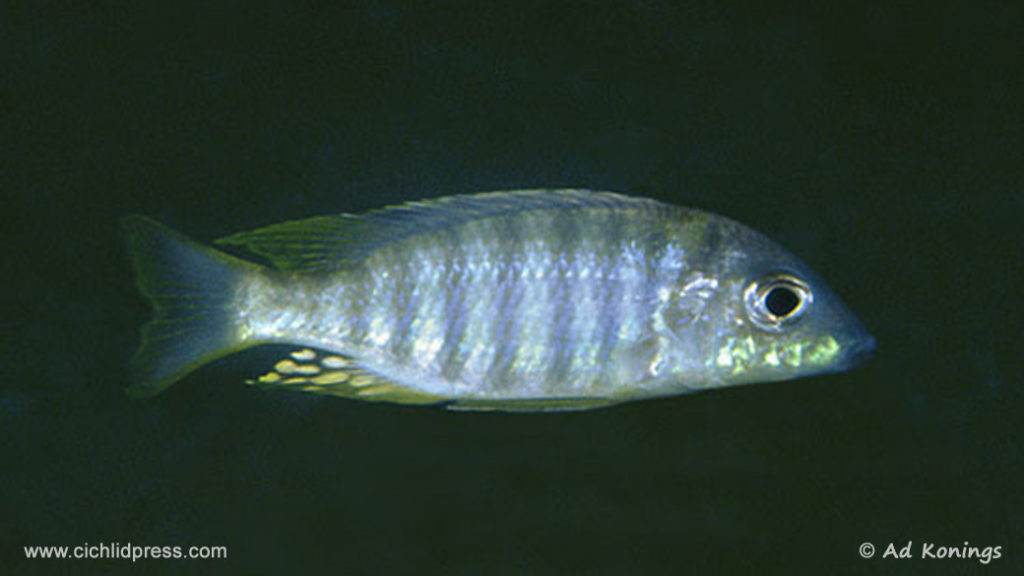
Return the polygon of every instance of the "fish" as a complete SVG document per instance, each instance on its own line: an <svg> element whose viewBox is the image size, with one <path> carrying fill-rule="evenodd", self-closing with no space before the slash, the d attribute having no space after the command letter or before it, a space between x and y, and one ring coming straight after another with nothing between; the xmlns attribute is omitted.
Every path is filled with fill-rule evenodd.
<svg viewBox="0 0 1024 576"><path fill-rule="evenodd" d="M145 216L125 216L122 225L138 288L153 309L132 362L133 381L126 391L135 398L155 395L207 363L256 345L290 345L290 352L267 371L246 381L259 387L410 405L439 405L465 411L552 412L587 410L631 401L844 371L869 358L876 342L861 322L808 266L769 238L727 217L633 195L575 189L504 191L444 197L382 208L360 215L343 213L275 224L200 244Z"/></svg>

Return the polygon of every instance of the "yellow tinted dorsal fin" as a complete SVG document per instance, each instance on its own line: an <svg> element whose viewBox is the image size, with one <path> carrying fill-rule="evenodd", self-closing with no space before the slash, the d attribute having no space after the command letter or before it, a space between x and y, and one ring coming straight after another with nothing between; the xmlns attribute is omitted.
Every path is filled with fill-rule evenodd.
<svg viewBox="0 0 1024 576"><path fill-rule="evenodd" d="M444 197L391 206L359 215L347 214L330 215L280 223L218 239L216 244L240 249L267 259L277 269L299 272L330 272L346 269L362 261L378 247L407 239L413 236L456 226L469 221L527 211L587 207L615 208L621 206L654 208L660 205L651 200L605 192L564 189L560 190L517 190Z"/></svg>
<svg viewBox="0 0 1024 576"><path fill-rule="evenodd" d="M365 370L350 357L334 354L323 354L310 349L302 349L292 353L286 358L276 363L273 370L246 383L266 389L284 389L370 401L392 402L402 404L431 404L446 401L444 397L417 391Z"/></svg>

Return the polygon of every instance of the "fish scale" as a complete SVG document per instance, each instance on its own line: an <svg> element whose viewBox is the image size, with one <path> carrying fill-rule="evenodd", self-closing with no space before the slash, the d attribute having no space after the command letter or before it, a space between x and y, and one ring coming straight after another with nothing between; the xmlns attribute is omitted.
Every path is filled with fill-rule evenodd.
<svg viewBox="0 0 1024 576"><path fill-rule="evenodd" d="M220 239L217 244L269 261L269 267L201 246L143 217L123 221L141 292L154 304L154 320L143 328L143 341L135 360L135 395L154 394L203 364L243 348L266 343L286 343L304 347L252 382L260 386L371 400L418 404L444 402L457 409L526 411L587 409L628 400L847 369L871 351L875 342L829 288L799 260L762 235L727 218L635 197L577 190L500 192L412 203L359 216L339 215L278 224ZM790 292L783 310L767 296L778 291Z"/></svg>
<svg viewBox="0 0 1024 576"><path fill-rule="evenodd" d="M462 365L434 366L431 357L402 354L404 350L416 350L424 339L430 340L438 335L410 329L442 320L431 315L437 301L448 299L448 286L438 285L434 271L454 269L461 253L455 249L437 249L433 233L408 250L404 260L398 246L368 264L380 268L364 290L372 294L391 294L390 306L371 306L371 325L378 326L380 334L370 334L364 346L389 350L382 361L428 368L427 374L442 380L463 376L463 384L482 393L509 394L508 383L518 383L524 391L557 390L554 369L556 354L547 352L559 348L551 326L558 324L551 312L558 304L551 298L552 287L564 282L570 289L562 293L573 297L585 307L571 333L562 336L569 345L570 366L600 368L595 358L610 356L601 342L590 342L601 335L600 324L611 325L611 320L603 321L602 291L606 292L612 273L599 269L611 265L607 257L599 263L588 257L575 258L565 270L550 266L557 253L574 253L593 249L593 234L582 235L586 243L580 250L571 246L569 236L556 233L554 242L545 242L545 233L554 223L549 213L473 224L475 235L498 239L484 244L483 261L490 264L466 280L463 294L495 293L494 309L509 310L509 314L494 316L491 307L476 307L479 317L465 320L456 316L445 319L447 339L451 325L468 324L480 326L482 334L472 344L489 349L481 355L490 361L465 375ZM607 222L597 213L592 230ZM585 352L573 359L572 350ZM571 345L576 342L584 343L582 349ZM385 319L396 319L391 328Z"/></svg>

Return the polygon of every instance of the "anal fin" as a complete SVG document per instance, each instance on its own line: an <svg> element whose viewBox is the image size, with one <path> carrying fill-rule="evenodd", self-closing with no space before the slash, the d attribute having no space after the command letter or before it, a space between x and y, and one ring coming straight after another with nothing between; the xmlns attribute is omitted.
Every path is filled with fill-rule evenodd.
<svg viewBox="0 0 1024 576"><path fill-rule="evenodd" d="M621 403L622 399L601 397L579 398L548 398L502 399L475 398L457 399L422 392L397 383L365 369L354 359L346 356L318 352L311 349L303 349L291 353L288 357L276 363L273 370L246 383L265 389L297 390L310 393L377 402L386 402L417 405L446 403L445 408L454 411L536 412L567 412L591 410Z"/></svg>
<svg viewBox="0 0 1024 576"><path fill-rule="evenodd" d="M266 389L281 389L296 390L310 393L379 402L389 402L403 404L433 404L443 402L446 398L412 389L367 371L349 357L331 354L321 354L309 348L291 353L289 357L276 363L273 370L246 383Z"/></svg>

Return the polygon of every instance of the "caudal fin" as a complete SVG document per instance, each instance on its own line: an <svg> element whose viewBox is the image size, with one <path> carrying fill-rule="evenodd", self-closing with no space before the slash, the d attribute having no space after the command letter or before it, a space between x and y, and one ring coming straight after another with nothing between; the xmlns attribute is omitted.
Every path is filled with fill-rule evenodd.
<svg viewBox="0 0 1024 576"><path fill-rule="evenodd" d="M201 245L151 219L140 216L127 216L121 221L136 276L137 286L153 307L153 318L142 328L140 346L133 360L134 382L127 390L129 395L140 397L155 395L200 366L213 360L244 348L248 345L240 335L235 317L237 288L247 272L254 269L254 265Z"/></svg>

